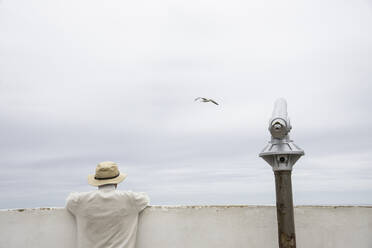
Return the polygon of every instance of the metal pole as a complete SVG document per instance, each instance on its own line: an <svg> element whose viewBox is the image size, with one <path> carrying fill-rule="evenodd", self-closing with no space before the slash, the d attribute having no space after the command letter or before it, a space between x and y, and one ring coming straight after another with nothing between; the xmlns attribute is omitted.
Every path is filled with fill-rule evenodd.
<svg viewBox="0 0 372 248"><path fill-rule="evenodd" d="M283 99L278 99L275 103L272 117L269 122L269 130L271 134L271 140L259 155L261 157L272 167L275 175L276 197L277 218L278 226L278 236L279 248L296 248L296 243L294 219L293 199L292 194L291 172L294 165L300 157L304 155L304 151L296 145L293 142L289 137L289 133L292 128L290 121L287 115L287 102Z"/></svg>
<svg viewBox="0 0 372 248"><path fill-rule="evenodd" d="M293 201L292 194L291 175L291 171L274 171L275 176L276 196L277 219L278 225L278 234L279 248L296 248L295 228L294 221Z"/></svg>

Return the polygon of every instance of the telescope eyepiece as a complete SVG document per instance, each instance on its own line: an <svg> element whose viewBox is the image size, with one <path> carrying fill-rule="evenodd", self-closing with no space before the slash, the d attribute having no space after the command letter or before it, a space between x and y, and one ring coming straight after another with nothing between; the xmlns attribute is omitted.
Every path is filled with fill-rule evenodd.
<svg viewBox="0 0 372 248"><path fill-rule="evenodd" d="M273 129L277 131L280 130L282 127L282 125L278 123L277 123L275 124L274 124L273 128L275 128Z"/></svg>
<svg viewBox="0 0 372 248"><path fill-rule="evenodd" d="M287 126L287 122L281 118L276 118L272 120L270 126L269 125L269 130L273 138L281 139L283 138L288 134L289 130Z"/></svg>

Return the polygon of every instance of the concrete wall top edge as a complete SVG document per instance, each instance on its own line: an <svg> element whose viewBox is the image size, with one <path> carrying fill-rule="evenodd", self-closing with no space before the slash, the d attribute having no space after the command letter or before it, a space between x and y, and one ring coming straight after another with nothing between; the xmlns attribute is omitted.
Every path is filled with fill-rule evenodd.
<svg viewBox="0 0 372 248"><path fill-rule="evenodd" d="M146 207L152 209L194 209L215 208L221 209L232 208L274 208L276 205L153 205ZM294 207L297 208L350 208L372 208L372 205L298 205ZM14 211L18 212L33 211L41 211L60 210L64 210L64 207L42 207L38 208L30 208L8 209L0 209L0 211Z"/></svg>

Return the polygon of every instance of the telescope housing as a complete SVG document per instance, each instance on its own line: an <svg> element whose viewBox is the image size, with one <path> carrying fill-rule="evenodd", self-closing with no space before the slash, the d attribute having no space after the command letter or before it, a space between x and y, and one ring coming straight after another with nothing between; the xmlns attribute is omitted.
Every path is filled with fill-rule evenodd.
<svg viewBox="0 0 372 248"><path fill-rule="evenodd" d="M270 165L274 171L288 170L291 171L293 166L302 155L304 155L304 151L296 145L290 140L289 133L292 128L290 121L287 114L287 104L285 99L280 98L274 103L274 108L271 119L269 121L269 130L271 134L271 140L268 144L262 151L259 155L261 157Z"/></svg>

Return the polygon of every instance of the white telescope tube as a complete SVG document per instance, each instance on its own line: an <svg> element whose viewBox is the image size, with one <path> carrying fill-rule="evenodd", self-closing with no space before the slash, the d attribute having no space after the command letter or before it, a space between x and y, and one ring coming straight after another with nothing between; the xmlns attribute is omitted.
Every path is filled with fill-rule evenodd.
<svg viewBox="0 0 372 248"><path fill-rule="evenodd" d="M270 119L269 130L273 138L279 139L283 139L289 132L291 129L291 127L289 119L287 115L287 104L285 99L281 98L279 98L275 103L273 112L272 114L272 118Z"/></svg>

